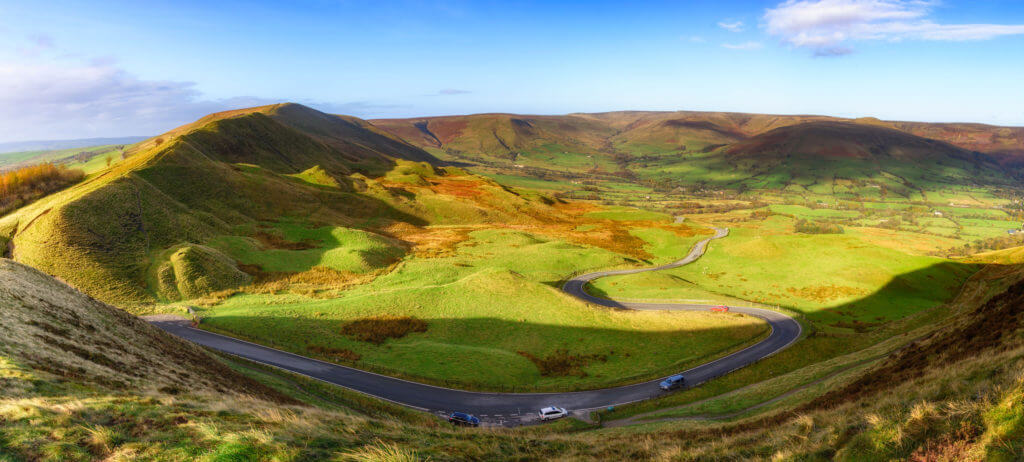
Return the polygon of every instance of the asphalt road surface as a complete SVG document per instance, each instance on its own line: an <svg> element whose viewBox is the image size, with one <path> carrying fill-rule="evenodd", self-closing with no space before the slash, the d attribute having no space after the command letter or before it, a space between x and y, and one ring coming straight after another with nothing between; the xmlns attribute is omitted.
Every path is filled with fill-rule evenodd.
<svg viewBox="0 0 1024 462"><path fill-rule="evenodd" d="M658 397L666 393L658 387L661 378L637 384L603 389L574 392L542 393L498 393L466 391L439 387L386 376L321 361L190 327L190 322L171 316L146 317L152 324L172 334L203 346L307 376L403 405L438 414L459 411L471 413L490 425L515 425L535 420L539 409L552 405L565 408L576 413ZM796 320L780 312L759 308L730 306L730 311L755 316L768 322L772 330L767 338L747 348L681 372L686 378L688 388L741 368L780 351L797 341L801 334L801 326ZM685 258L666 265L649 268L596 272L578 276L566 282L563 288L565 292L589 303L621 309L644 310L709 311L710 306L667 303L644 303L618 302L589 295L584 289L588 282L601 277L667 269L689 264L701 257L710 241L727 235L727 229L716 229L715 235L697 243Z"/></svg>

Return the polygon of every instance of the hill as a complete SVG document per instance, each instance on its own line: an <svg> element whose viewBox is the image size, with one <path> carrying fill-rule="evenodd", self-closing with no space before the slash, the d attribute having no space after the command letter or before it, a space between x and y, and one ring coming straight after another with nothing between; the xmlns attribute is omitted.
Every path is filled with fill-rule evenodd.
<svg viewBox="0 0 1024 462"><path fill-rule="evenodd" d="M952 184L1009 184L1000 167L991 157L940 141L920 137L890 128L846 122L826 121L784 126L728 145L722 151L727 162L740 170L751 172L752 176L771 177L779 182L808 181L830 182L837 177L853 181L873 180L890 189L928 189L933 183Z"/></svg>
<svg viewBox="0 0 1024 462"><path fill-rule="evenodd" d="M852 137L861 139L851 143L889 151L938 149L941 156L953 155L965 161L953 161L947 168L958 170L945 176L959 179L968 178L975 183L1008 182L1007 172L993 171L992 162L1012 169L1009 173L1016 174L1024 148L1024 128L999 127L976 124L937 124L883 121L871 118L853 119L806 115L777 115L689 111L667 112L624 111L556 116L530 116L494 114L408 119L374 120L374 124L437 154L494 168L518 167L546 170L550 173L572 179L574 173L613 173L618 177L636 180L661 181L674 175L693 182L760 188L786 187L784 182L738 174L723 175L733 167L717 153L727 145L730 153L759 148L761 160L774 153L773 164L782 163L783 146L769 147L774 141L789 142L796 136L803 140L798 148L811 152L845 149L835 137ZM843 166L822 165L823 172L837 170L840 176L863 173L843 170ZM696 170L687 164L696 164L705 174L697 177L686 172ZM786 127L807 125L806 129L776 132ZM898 155L891 159L897 163L907 160ZM806 180L811 184L818 177L816 173ZM932 144L912 138L928 139L939 143ZM772 137L746 141L770 133Z"/></svg>
<svg viewBox="0 0 1024 462"><path fill-rule="evenodd" d="M92 295L108 302L133 303L169 299L231 288L252 280L236 263L263 252L304 251L318 255L342 248L356 259L336 264L333 270L365 272L391 264L403 255L405 246L382 230L396 222L416 226L432 223L529 220L552 212L545 201L524 196L482 178L440 165L436 158L359 119L324 114L300 105L284 104L215 114L132 146L125 153L125 159L71 188L44 199L0 219L0 245L7 255L65 280ZM360 228L365 239L338 242L329 232L300 243L289 243L275 227L284 220L301 229ZM257 264L249 273L262 271Z"/></svg>

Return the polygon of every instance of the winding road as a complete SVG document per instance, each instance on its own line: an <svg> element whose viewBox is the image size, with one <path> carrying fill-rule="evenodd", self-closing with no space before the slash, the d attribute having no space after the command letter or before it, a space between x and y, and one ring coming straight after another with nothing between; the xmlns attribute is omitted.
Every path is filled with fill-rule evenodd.
<svg viewBox="0 0 1024 462"><path fill-rule="evenodd" d="M553 405L580 412L654 398L666 394L658 386L660 379L629 385L603 389L574 392L539 393L508 393L476 392L439 387L405 380L321 361L191 327L189 321L167 316L154 316L145 318L152 324L174 335L212 349L307 376L396 403L426 411L441 414L453 411L470 412L490 424L514 425L534 420L538 409ZM766 321L772 329L768 337L752 346L681 372L691 387L751 364L786 348L798 340L802 332L800 324L788 315L776 311L750 307L730 307L730 311L757 317ZM640 310L707 311L710 306L667 303L645 303L619 302L590 295L584 289L587 283L601 277L669 269L689 264L703 255L710 241L728 235L728 229L717 229L714 235L697 243L685 258L669 264L648 268L595 272L578 276L566 282L561 290L586 302L611 308Z"/></svg>

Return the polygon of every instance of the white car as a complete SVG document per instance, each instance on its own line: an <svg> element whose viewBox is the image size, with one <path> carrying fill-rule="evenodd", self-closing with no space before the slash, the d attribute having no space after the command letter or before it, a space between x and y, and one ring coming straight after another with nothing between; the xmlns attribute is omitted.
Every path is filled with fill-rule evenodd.
<svg viewBox="0 0 1024 462"><path fill-rule="evenodd" d="M553 406L542 408L539 412L539 416L541 421L551 420L561 418L567 416L568 412L563 408Z"/></svg>

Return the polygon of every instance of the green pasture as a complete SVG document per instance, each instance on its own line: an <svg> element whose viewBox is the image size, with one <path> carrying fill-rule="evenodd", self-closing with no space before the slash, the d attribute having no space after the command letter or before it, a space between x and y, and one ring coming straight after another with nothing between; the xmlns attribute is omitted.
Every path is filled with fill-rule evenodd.
<svg viewBox="0 0 1024 462"><path fill-rule="evenodd" d="M408 258L395 271L347 291L338 298L324 300L297 295L237 295L203 313L206 327L306 355L312 347L347 349L361 355L358 367L431 382L483 389L555 390L604 387L670 373L746 344L766 332L766 326L758 320L737 316L717 316L707 313L627 312L589 306L558 291L559 282L576 272L624 265L625 258L605 250L582 247L517 231L485 230L474 232L453 257L425 259ZM341 335L340 326L352 320L376 315L413 316L428 321L428 330L376 346ZM536 365L518 352L522 351L543 359L562 348L571 354L601 356L583 367L584 376L541 377Z"/></svg>
<svg viewBox="0 0 1024 462"><path fill-rule="evenodd" d="M593 283L591 291L613 297L642 298L700 299L710 293L792 308L807 314L810 318L828 322L843 321L877 322L893 320L942 303L952 297L965 279L976 270L975 266L955 263L941 258L909 254L870 243L851 235L798 235L771 231L772 227L783 230L792 220L782 217L773 217L765 222L765 229L734 228L728 237L712 242L706 255L694 264L658 273L645 273L604 278Z"/></svg>

